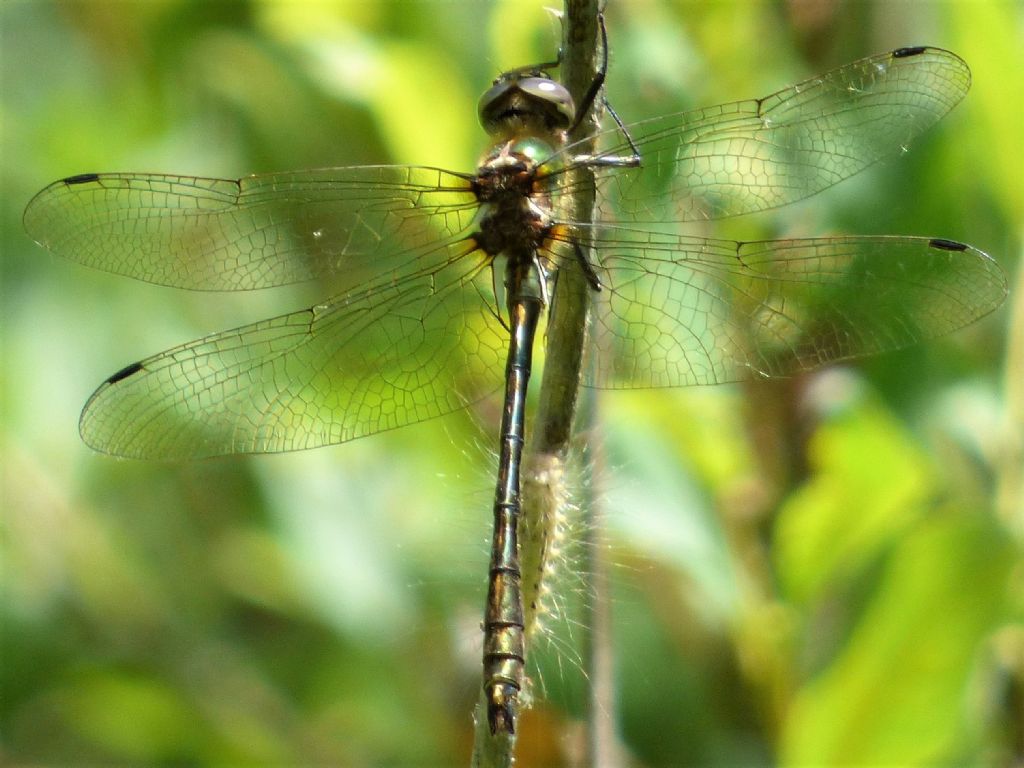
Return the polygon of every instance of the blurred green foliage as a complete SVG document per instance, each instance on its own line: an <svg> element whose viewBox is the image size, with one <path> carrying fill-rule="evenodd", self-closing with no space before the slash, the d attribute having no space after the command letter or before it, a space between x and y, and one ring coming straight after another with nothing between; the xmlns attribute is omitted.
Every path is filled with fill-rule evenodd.
<svg viewBox="0 0 1024 768"><path fill-rule="evenodd" d="M54 179L85 171L128 170L224 175L361 163L407 162L470 170L484 142L475 122L475 100L498 70L551 57L560 31L540 2L90 2L7 2L0 10L3 314L2 422L3 585L0 749L13 764L466 764L477 689L497 405L316 452L176 465L119 461L89 453L75 434L77 412L95 385L128 361L193 337L296 307L307 294L193 295L99 274L54 259L22 234L19 215L33 193ZM1011 307L968 329L922 348L794 380L753 386L601 395L598 423L608 459L597 480L613 572L618 723L625 753L647 765L998 765L1013 759L1012 692L1022 645L1020 454L1021 371L1003 370ZM678 3L632 0L607 10L612 52L608 97L626 120L762 94L860 56L904 45L931 44L955 50L973 66L974 86L965 103L905 156L806 203L719 229L739 237L849 233L932 235L970 242L1016 273L1024 217L1022 8L1016 3ZM522 723L522 765L568 764L586 687L578 662L580 629L554 615L533 675L545 693ZM590 592L578 573L557 592L565 614Z"/></svg>

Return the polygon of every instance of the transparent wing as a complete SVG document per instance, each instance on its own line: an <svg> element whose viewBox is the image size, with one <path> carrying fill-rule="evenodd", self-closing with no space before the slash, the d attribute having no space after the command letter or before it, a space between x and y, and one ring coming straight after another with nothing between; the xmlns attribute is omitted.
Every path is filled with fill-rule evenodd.
<svg viewBox="0 0 1024 768"><path fill-rule="evenodd" d="M839 360L901 348L958 329L989 313L1002 302L1008 287L999 266L985 254L969 246L945 240L903 237L850 237L741 243L608 228L595 233L596 270L605 287L597 300L605 305L594 314L600 353L591 385L606 387L657 387L712 384L761 377L787 376Z"/></svg>
<svg viewBox="0 0 1024 768"><path fill-rule="evenodd" d="M289 451L333 444L445 414L492 390L500 382L504 344L501 326L483 307L490 281L487 256L474 251L475 244L464 240L443 245L421 259L421 269L396 282L385 280L317 306L214 335L166 351L123 369L101 385L85 406L79 428L86 443L100 451L132 458L180 459L226 454Z"/></svg>
<svg viewBox="0 0 1024 768"><path fill-rule="evenodd" d="M55 253L88 266L158 284L200 290L240 290L269 287L356 270L373 270L351 277L354 285L372 274L378 276L407 259L409 253L442 241L468 227L477 206L467 178L441 170L421 167L366 166L253 176L232 180L163 175L87 174L63 179L45 188L28 204L23 223L32 238Z"/></svg>
<svg viewBox="0 0 1024 768"><path fill-rule="evenodd" d="M643 158L640 168L597 168L598 199L603 220L627 222L673 222L720 218L773 208L811 196L883 159L906 150L908 144L952 109L965 96L970 84L970 69L956 54L936 48L912 48L865 58L765 97L656 118L626 126ZM630 149L616 129L602 134L616 141L598 157L630 155Z"/></svg>

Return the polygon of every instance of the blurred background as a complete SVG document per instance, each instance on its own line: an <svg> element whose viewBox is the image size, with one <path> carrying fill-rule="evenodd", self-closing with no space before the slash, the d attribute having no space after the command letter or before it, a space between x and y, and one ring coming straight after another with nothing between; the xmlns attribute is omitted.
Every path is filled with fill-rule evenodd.
<svg viewBox="0 0 1024 768"><path fill-rule="evenodd" d="M2 249L2 627L0 755L11 764L447 765L468 763L479 667L498 406L493 402L446 418L315 452L173 464L121 461L93 453L77 438L78 411L101 380L133 360L205 334L296 308L288 293L191 294L94 272L54 257L28 240L19 221L30 196L56 178L92 171L142 171L221 176L360 163L415 163L471 171L483 146L475 102L500 70L553 57L561 32L542 2L90 2L5 2L0 9L0 242ZM627 765L1019 765L1024 758L1023 471L1024 385L1020 296L1005 306L969 329L914 349L767 385L599 394L589 441L604 454L592 485L611 571L617 729ZM759 95L857 58L900 46L930 44L954 50L971 64L975 82L967 100L906 154L804 204L734 222L718 231L745 238L853 233L935 236L964 241L992 254L1015 281L1023 235L1024 8L1017 2L631 2L609 2L609 99L625 121ZM520 724L522 765L572 765L579 755L586 686L575 606L593 595L570 545L553 615L533 656L537 705Z"/></svg>

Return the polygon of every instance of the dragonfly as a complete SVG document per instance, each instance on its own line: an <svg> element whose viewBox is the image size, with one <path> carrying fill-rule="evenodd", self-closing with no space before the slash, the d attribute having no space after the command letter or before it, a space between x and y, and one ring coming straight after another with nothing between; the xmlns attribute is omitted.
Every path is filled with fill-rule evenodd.
<svg viewBox="0 0 1024 768"><path fill-rule="evenodd" d="M578 106L545 64L500 74L479 102L479 117L491 140L475 171L466 173L425 166L378 165L319 169L227 179L132 173L79 173L46 186L27 206L23 225L39 245L81 264L156 284L200 291L243 291L316 280L330 296L312 306L192 341L132 363L107 378L87 401L80 419L80 436L98 452L139 459L193 459L220 455L292 451L336 444L448 414L505 388L489 586L484 621L483 687L491 732L512 734L525 676L525 641L517 539L526 394L539 322L556 311L554 288L562 274L582 278L601 307L592 318L599 347L583 383L595 387L672 387L790 376L841 360L896 349L952 332L993 311L1007 294L1006 279L993 259L970 245L939 237L857 236L741 242L683 234L678 226L772 209L809 197L885 159L896 156L965 97L971 80L965 61L943 49L913 46L862 59L762 97L602 128L591 151L568 137L591 110L605 106L598 78ZM594 221L574 219L567 205L583 183L592 184L597 196Z"/></svg>

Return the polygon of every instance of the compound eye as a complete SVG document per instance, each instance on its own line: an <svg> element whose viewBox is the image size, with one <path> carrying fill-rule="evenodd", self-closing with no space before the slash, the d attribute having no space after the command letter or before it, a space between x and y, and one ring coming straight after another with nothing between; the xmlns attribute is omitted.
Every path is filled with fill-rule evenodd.
<svg viewBox="0 0 1024 768"><path fill-rule="evenodd" d="M566 129L572 124L575 114L575 107L571 96L566 88L552 79L534 74L525 77L514 71L498 78L490 89L481 97L478 107L480 122L489 134L496 135L526 127L530 130L557 131Z"/></svg>
<svg viewBox="0 0 1024 768"><path fill-rule="evenodd" d="M551 79L542 77L529 77L521 80L516 84L525 93L537 99L548 103L560 117L556 122L563 123L556 127L565 128L571 125L575 116L575 106L569 91L561 84Z"/></svg>
<svg viewBox="0 0 1024 768"><path fill-rule="evenodd" d="M499 79L482 95L478 103L478 114L481 124L490 132L489 126L493 126L497 117L496 112L500 111L500 107L496 107L496 103L505 98L509 90L517 86L517 82Z"/></svg>

